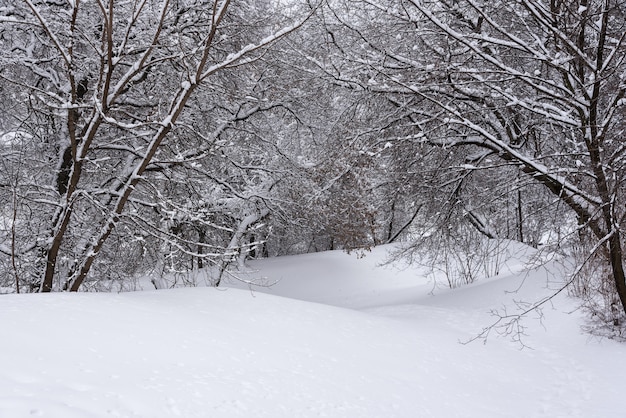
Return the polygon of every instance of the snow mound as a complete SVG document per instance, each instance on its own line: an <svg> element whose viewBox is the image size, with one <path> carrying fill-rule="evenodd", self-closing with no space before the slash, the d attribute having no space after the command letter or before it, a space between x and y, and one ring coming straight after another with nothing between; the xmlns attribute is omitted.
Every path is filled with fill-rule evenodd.
<svg viewBox="0 0 626 418"><path fill-rule="evenodd" d="M559 275L557 265L524 272L512 269L507 274L453 291L433 288L429 280L419 276L419 269L377 268L387 253L379 248L363 257L334 252L258 261L252 264L254 277L279 282L272 287L255 290L202 288L111 294L4 295L0 299L1 352L4 360L0 373L0 417L14 418L35 416L64 418L93 417L360 417L596 417L623 417L624 401L620 381L626 370L626 347L611 341L590 339L579 331L580 315L573 311L574 303L561 295L544 309L541 318L528 318L525 340L533 349L523 349L508 338L491 337L487 343L462 344L494 319L488 311L549 294L552 281Z"/></svg>

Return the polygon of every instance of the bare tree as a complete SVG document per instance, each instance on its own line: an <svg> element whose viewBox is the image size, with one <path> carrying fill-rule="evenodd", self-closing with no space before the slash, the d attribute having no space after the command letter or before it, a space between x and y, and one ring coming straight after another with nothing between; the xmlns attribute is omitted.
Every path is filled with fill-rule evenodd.
<svg viewBox="0 0 626 418"><path fill-rule="evenodd" d="M624 147L623 143L626 82L625 8L623 2L612 0L583 0L571 2L539 0L522 0L517 2L464 0L448 1L391 0L382 2L360 1L357 9L354 2L330 2L328 33L336 47L335 61L319 66L338 83L382 95L397 105L395 124L396 140L438 149L439 168L446 172L447 181L430 182L431 187L448 191L443 208L460 208L459 213L487 235L492 235L487 199L472 199L470 191L489 179L509 190L506 199L515 209L507 219L516 220L518 239L527 240L530 214L544 211L550 206L568 210L577 220L571 229L592 240L590 246L610 270L617 304L626 310L626 291L622 229L624 225ZM552 196L552 204L539 202L526 193L533 188L530 182L540 185ZM430 211L441 218L443 211ZM490 192L499 188L488 186Z"/></svg>
<svg viewBox="0 0 626 418"><path fill-rule="evenodd" d="M12 224L25 227L23 235L12 238L20 252L10 251L27 270L36 271L28 281L45 293L54 289L78 290L103 252L115 250L106 246L112 235L130 251L133 243L123 237L135 237L138 244L147 236L176 236L169 226L155 232L141 222L161 216L175 205L169 202L185 194L182 190L167 194L161 186L172 175L194 168L227 185L229 180L209 166L200 167L205 157L215 154L225 131L263 108L249 99L222 88L230 75L258 60L271 44L298 28L307 18L310 11L273 16L271 28L259 24L264 18L255 7L233 6L229 0L178 2L167 0L147 0L120 3L112 0L55 2L24 0L19 2L3 2L0 16L3 69L0 73L6 99L13 103L12 109L3 109L2 128L5 132L19 132L35 150L21 149L34 159L28 166L28 175L20 178L20 186L31 191L20 195L12 206L17 219ZM209 247L199 235L190 240ZM196 248L192 252L200 255L208 253Z"/></svg>

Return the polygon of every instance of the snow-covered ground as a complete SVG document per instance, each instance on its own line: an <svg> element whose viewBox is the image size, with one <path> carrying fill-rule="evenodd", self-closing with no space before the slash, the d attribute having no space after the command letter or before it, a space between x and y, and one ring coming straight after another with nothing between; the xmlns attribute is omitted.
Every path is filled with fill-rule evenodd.
<svg viewBox="0 0 626 418"><path fill-rule="evenodd" d="M0 297L1 360L0 375L0 418L38 417L272 417L412 417L541 417L622 418L625 408L626 345L590 337L579 330L584 315L575 310L576 302L561 294L544 309L541 321L534 315L525 321L524 349L508 336L491 335L486 344L479 341L462 345L495 320L488 311L505 307L511 313L516 310L515 301L536 301L558 284L559 268L554 264L525 273L513 262L500 275L456 290L437 288L416 268L403 269L377 267L386 256L386 248L377 248L363 257L333 252L255 261L247 278L276 284L251 290L243 283L232 282L225 289L193 288L123 293L5 295Z"/></svg>

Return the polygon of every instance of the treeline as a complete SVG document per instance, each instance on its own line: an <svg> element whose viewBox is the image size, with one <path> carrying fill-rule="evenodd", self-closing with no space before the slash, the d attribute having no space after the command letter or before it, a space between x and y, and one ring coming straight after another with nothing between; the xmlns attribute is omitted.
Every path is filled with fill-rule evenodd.
<svg viewBox="0 0 626 418"><path fill-rule="evenodd" d="M0 225L0 281L6 292L97 289L103 278L123 282L138 275L208 270L215 285L247 259L332 249L355 249L401 240L416 251L452 254L483 247L488 240L515 240L573 255L579 268L572 272L572 287L605 322L621 324L626 298L622 228L626 214L624 180L626 89L626 6L618 0L422 1L417 0L246 2L199 0L138 0L133 2L61 0L0 0L0 193L4 202Z"/></svg>

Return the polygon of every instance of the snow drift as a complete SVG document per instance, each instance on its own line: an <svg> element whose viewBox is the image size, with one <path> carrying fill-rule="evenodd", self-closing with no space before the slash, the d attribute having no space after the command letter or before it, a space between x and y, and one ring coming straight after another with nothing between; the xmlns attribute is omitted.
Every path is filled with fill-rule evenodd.
<svg viewBox="0 0 626 418"><path fill-rule="evenodd" d="M288 257L254 262L250 276L277 283L269 288L194 288L112 294L60 294L6 295L0 298L1 353L4 361L0 373L0 417L14 418L35 416L67 418L102 417L442 417L622 417L625 403L620 382L626 371L626 347L609 340L592 339L579 331L581 316L573 311L576 303L560 295L543 312L542 317L525 320L525 348L507 338L492 336L487 343L459 344L473 337L494 319L488 311L506 306L515 310L515 300L532 300L548 293L559 269L547 267L524 273L516 265L501 276L453 291L435 288L414 269L377 268L385 256L385 249L376 249L362 258L337 252Z"/></svg>

